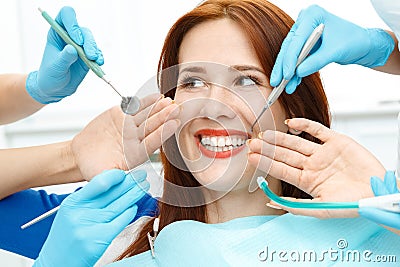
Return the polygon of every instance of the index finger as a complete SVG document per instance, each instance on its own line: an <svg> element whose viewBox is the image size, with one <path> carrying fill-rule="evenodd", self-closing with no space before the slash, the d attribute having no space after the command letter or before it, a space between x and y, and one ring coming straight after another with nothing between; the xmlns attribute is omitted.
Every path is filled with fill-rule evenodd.
<svg viewBox="0 0 400 267"><path fill-rule="evenodd" d="M76 17L76 13L72 7L66 6L61 9L55 19L55 21L65 28L68 34L72 39L75 42L79 45L83 45L83 41L84 42L82 33L77 21Z"/></svg>
<svg viewBox="0 0 400 267"><path fill-rule="evenodd" d="M306 132L320 140L325 143L326 142L334 135L334 131L328 128L320 123L307 119L303 118L294 118L286 121L288 126L293 129Z"/></svg>
<svg viewBox="0 0 400 267"><path fill-rule="evenodd" d="M124 171L116 169L108 170L96 176L86 185L80 190L75 193L75 197L79 200L84 201L92 200L103 193L108 191L109 189L125 180L126 175Z"/></svg>
<svg viewBox="0 0 400 267"><path fill-rule="evenodd" d="M297 20L293 26L294 33L290 43L288 45L284 56L283 65L283 75L285 79L290 80L294 74L296 68L297 60L303 47L307 40L314 30L322 21L318 23L318 21L322 16L319 15L319 9L313 6L301 11Z"/></svg>

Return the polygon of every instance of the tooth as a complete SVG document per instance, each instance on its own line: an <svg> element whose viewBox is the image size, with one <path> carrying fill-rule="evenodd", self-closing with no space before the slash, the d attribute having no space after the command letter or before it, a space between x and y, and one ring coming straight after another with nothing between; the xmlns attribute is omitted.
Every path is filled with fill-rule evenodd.
<svg viewBox="0 0 400 267"><path fill-rule="evenodd" d="M225 140L225 145L228 146L232 145L231 138L230 137L226 137Z"/></svg>
<svg viewBox="0 0 400 267"><path fill-rule="evenodd" d="M238 146L240 146L244 144L244 140L239 138L238 139Z"/></svg>
<svg viewBox="0 0 400 267"><path fill-rule="evenodd" d="M206 137L204 138L205 144L210 145L211 144L210 139L209 137Z"/></svg>
<svg viewBox="0 0 400 267"><path fill-rule="evenodd" d="M217 146L218 142L217 144L217 138L216 137L212 137L211 136L210 141L211 146Z"/></svg>
<svg viewBox="0 0 400 267"><path fill-rule="evenodd" d="M233 146L237 146L237 139L238 138L234 137L232 139L232 144Z"/></svg>
<svg viewBox="0 0 400 267"><path fill-rule="evenodd" d="M221 147L217 147L217 152L222 152L223 150L223 148Z"/></svg>
<svg viewBox="0 0 400 267"><path fill-rule="evenodd" d="M224 147L225 145L225 137L218 137L218 146L220 147Z"/></svg>
<svg viewBox="0 0 400 267"><path fill-rule="evenodd" d="M231 144L229 147L229 150L233 150L233 146Z"/></svg>
<svg viewBox="0 0 400 267"><path fill-rule="evenodd" d="M209 138L207 137L203 137L202 136L201 143L205 145L209 145Z"/></svg>
<svg viewBox="0 0 400 267"><path fill-rule="evenodd" d="M227 152L229 148L226 146L224 146L223 149L224 153L226 150Z"/></svg>
<svg viewBox="0 0 400 267"><path fill-rule="evenodd" d="M201 143L204 147L206 144L205 139L203 137L201 140Z"/></svg>

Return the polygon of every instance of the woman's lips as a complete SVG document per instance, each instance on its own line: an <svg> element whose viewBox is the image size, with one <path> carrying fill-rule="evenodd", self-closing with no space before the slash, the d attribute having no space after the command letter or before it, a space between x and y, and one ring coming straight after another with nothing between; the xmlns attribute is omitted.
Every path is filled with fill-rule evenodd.
<svg viewBox="0 0 400 267"><path fill-rule="evenodd" d="M234 130L227 130L207 129L203 129L198 131L195 135L195 139L200 150L206 157L213 158L225 158L232 157L241 152L245 147L245 141L251 136L247 133L242 131Z"/></svg>

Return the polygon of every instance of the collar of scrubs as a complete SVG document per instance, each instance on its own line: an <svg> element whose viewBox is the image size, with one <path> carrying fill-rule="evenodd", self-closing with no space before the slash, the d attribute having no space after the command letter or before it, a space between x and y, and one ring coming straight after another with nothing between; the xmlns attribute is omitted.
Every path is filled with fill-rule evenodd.
<svg viewBox="0 0 400 267"><path fill-rule="evenodd" d="M396 255L397 261L400 261L400 237L381 227L362 218L319 220L321 219L286 214L281 216L254 216L235 219L224 223L214 224L208 224L189 220L185 220L172 223L161 230L154 243L155 257L153 259L149 250L145 252L112 264L109 266L267 266L285 266L289 265L300 266L365 266L365 254L371 253L370 258L376 255ZM354 253L362 257L358 260L352 258Z"/></svg>

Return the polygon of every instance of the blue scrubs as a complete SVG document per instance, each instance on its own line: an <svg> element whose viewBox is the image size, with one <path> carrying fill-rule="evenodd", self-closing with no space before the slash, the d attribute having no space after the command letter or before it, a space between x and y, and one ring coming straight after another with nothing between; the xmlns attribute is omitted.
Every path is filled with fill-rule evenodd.
<svg viewBox="0 0 400 267"><path fill-rule="evenodd" d="M54 194L48 194L43 190L38 191L29 189L14 194L0 201L0 249L8 251L33 259L37 257L46 239L55 216L55 214L23 230L20 229L20 226L41 214L59 205L69 194L60 195ZM143 216L155 216L157 213L157 199L151 197L147 193L142 199L137 202L138 210L137 214L133 220L134 221Z"/></svg>

